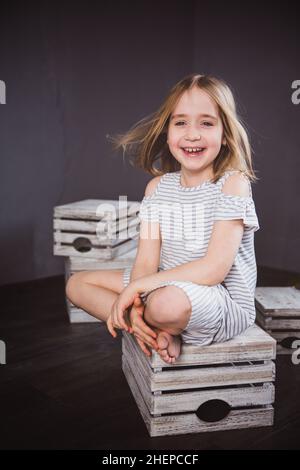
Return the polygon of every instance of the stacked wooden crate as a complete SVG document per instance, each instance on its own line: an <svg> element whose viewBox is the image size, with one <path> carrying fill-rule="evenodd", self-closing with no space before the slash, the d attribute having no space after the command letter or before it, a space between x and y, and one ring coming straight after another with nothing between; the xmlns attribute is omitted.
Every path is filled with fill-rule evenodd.
<svg viewBox="0 0 300 470"><path fill-rule="evenodd" d="M54 207L54 255L65 257L65 277L66 283L70 276L79 271L111 269L123 269L133 265L136 254L139 231L139 220L138 216L140 203L136 201L127 201L127 199L115 200L88 199ZM70 322L99 321L74 305L66 298Z"/></svg>
<svg viewBox="0 0 300 470"><path fill-rule="evenodd" d="M277 354L291 354L295 349L297 340L300 341L300 290L293 286L291 287L257 287L255 293L256 315L256 322L261 326L277 340Z"/></svg>
<svg viewBox="0 0 300 470"><path fill-rule="evenodd" d="M275 394L274 382L275 376L276 341L255 324L241 335L223 343L214 343L208 346L200 346L183 343L181 354L175 364L166 364L154 350L150 359L141 351L133 336L122 330L122 367L129 386L150 435L157 436L268 426L273 424L274 412L273 405Z"/></svg>

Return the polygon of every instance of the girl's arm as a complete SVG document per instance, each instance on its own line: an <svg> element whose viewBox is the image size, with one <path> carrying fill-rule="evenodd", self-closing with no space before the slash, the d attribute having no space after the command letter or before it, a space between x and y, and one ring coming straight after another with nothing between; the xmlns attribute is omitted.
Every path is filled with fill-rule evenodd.
<svg viewBox="0 0 300 470"><path fill-rule="evenodd" d="M138 278L155 273L158 271L160 259L161 240L159 236L157 239L146 238L142 238L142 234L150 228L150 223L142 220L140 224L140 235L138 243L137 253L136 257L130 276L130 282ZM155 229L159 231L158 227ZM151 225L154 226L153 222Z"/></svg>
<svg viewBox="0 0 300 470"><path fill-rule="evenodd" d="M149 222L145 220L140 220L140 234L139 238L136 258L131 273L130 280L131 282L136 279L144 276L156 273L158 270L160 261L161 241L160 227L158 222ZM159 182L161 177L159 176L154 178L147 184L144 195L147 197L151 196L154 192Z"/></svg>
<svg viewBox="0 0 300 470"><path fill-rule="evenodd" d="M233 215L233 218L226 220L215 220L207 251L204 257L178 266L174 268L150 275L136 280L131 287L138 293L154 289L159 286L160 282L171 280L189 281L198 284L210 286L223 282L230 269L233 264L242 240L244 229L244 220ZM226 195L238 196L238 198L245 199L249 196L250 189L247 181L242 175L236 174L230 176L224 185L222 192Z"/></svg>
<svg viewBox="0 0 300 470"><path fill-rule="evenodd" d="M206 255L200 259L185 263L174 268L155 273L133 280L130 286L135 293L139 293L155 289L162 282L172 280L187 281L202 285L212 286L222 282L232 266L240 245L244 231L243 222L240 218L236 220L216 221L214 227L207 251Z"/></svg>

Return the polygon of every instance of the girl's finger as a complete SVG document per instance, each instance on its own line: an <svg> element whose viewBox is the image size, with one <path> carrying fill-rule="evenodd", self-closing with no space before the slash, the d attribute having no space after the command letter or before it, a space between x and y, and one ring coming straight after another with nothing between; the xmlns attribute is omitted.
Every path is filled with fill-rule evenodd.
<svg viewBox="0 0 300 470"><path fill-rule="evenodd" d="M128 327L125 321L124 316L124 312L123 312L120 310L117 315L117 323L119 327L125 329L127 331L128 331Z"/></svg>
<svg viewBox="0 0 300 470"><path fill-rule="evenodd" d="M140 347L145 354L150 357L151 355L151 353L147 348L143 342L144 341L142 341L137 337L136 339Z"/></svg>
<svg viewBox="0 0 300 470"><path fill-rule="evenodd" d="M148 345L154 349L158 349L158 346L155 340L154 340L150 337L146 335L145 334L143 330L142 330L137 326L135 326L134 329L134 333L137 333L142 340L143 341Z"/></svg>
<svg viewBox="0 0 300 470"><path fill-rule="evenodd" d="M142 301L140 297L138 296L136 296L134 300L134 304L137 306L142 305Z"/></svg>
<svg viewBox="0 0 300 470"><path fill-rule="evenodd" d="M142 306L134 305L134 308L137 313L142 316L144 312L144 306Z"/></svg>
<svg viewBox="0 0 300 470"><path fill-rule="evenodd" d="M118 312L114 309L111 315L112 321L112 325L117 328L122 329L126 329L127 332L127 330L125 322L124 321L125 326L123 326L119 319L118 314Z"/></svg>
<svg viewBox="0 0 300 470"><path fill-rule="evenodd" d="M154 338L157 338L157 333L148 326L144 321L142 317L141 317L136 320L137 326L141 329L147 334Z"/></svg>
<svg viewBox="0 0 300 470"><path fill-rule="evenodd" d="M112 324L112 321L110 316L107 321L107 327L112 336L115 338L117 337L117 335Z"/></svg>

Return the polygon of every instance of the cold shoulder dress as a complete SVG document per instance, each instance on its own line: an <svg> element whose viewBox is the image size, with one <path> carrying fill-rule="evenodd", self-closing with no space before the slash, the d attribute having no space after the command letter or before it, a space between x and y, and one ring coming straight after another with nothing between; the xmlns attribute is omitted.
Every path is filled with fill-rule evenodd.
<svg viewBox="0 0 300 470"><path fill-rule="evenodd" d="M222 190L225 180L237 170L227 170L215 184L208 180L195 187L185 187L181 185L181 170L163 174L154 192L149 196L145 196L141 202L139 218L150 222L158 222L162 241L159 270L167 270L205 256L215 220L243 219L244 225L244 232L238 251L231 268L223 282L212 286L201 285L192 282L172 280L162 282L158 287L141 295L146 304L149 292L168 285L176 286L184 291L191 303L191 315L188 323L181 335L184 342L203 345L225 341L241 333L255 322L255 306L254 299L257 276L254 241L254 232L260 229L253 199L251 185L248 178L250 192L248 197L224 194ZM127 267L123 273L124 286L128 286L132 267Z"/></svg>

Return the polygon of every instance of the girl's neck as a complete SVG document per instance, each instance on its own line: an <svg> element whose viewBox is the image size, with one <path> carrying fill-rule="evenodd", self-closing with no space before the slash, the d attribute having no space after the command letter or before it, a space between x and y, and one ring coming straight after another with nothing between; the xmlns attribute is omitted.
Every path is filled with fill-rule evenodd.
<svg viewBox="0 0 300 470"><path fill-rule="evenodd" d="M214 176L212 170L209 168L200 172L201 173L187 172L185 168L184 170L181 166L180 175L180 182L181 186L186 187L194 187L198 186L207 181L210 181Z"/></svg>

